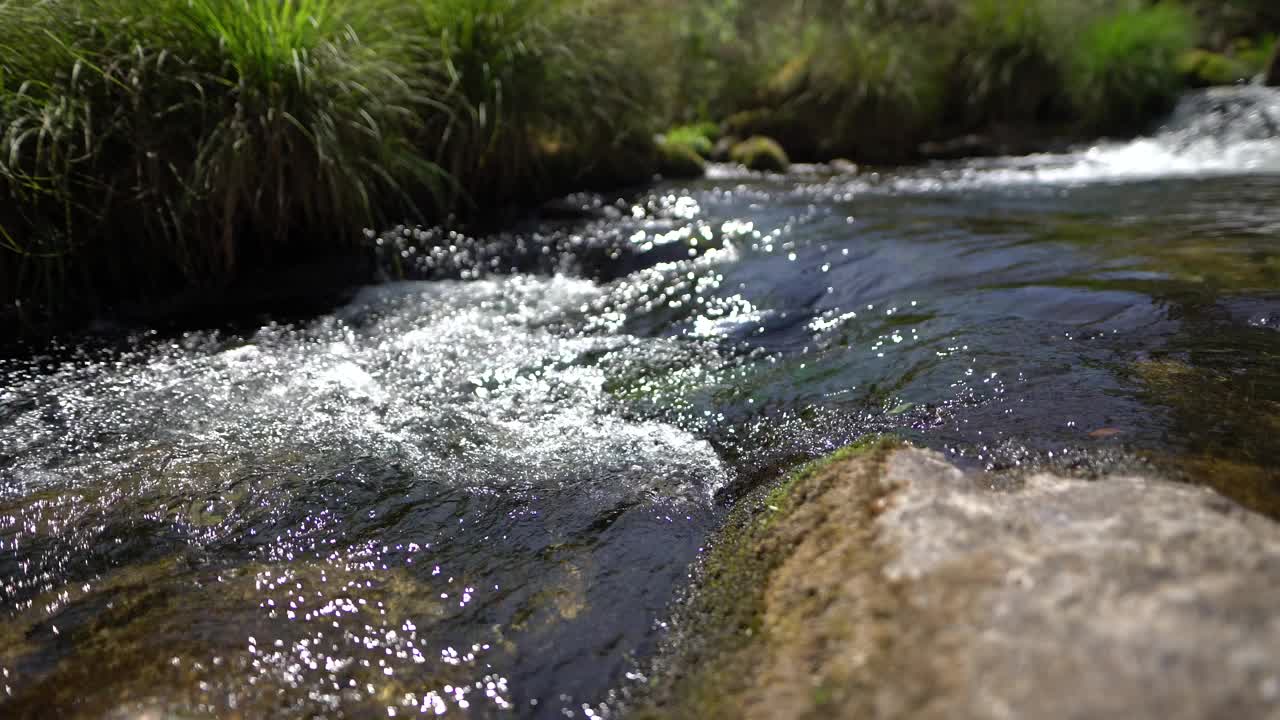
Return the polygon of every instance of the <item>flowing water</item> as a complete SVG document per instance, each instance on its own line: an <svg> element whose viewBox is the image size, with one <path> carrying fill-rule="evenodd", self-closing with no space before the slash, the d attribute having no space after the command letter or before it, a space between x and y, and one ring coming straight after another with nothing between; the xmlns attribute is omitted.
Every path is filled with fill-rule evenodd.
<svg viewBox="0 0 1280 720"><path fill-rule="evenodd" d="M1217 488L1257 510L1280 516L1280 114L1280 95L1247 87L1191 96L1158 135L1068 155L997 159L841 177L806 167L787 176L761 176L718 167L702 182L660 185L637 197L577 197L592 219L549 222L478 240L436 230L396 229L377 240L386 264L414 280L372 286L326 316L240 328L89 340L0 364L0 715L15 716L399 717L442 714L586 717L611 714L619 689L639 681L693 561L735 496L798 462L873 432L893 432L967 462L1002 470L1049 465L1085 474L1138 465Z"/></svg>

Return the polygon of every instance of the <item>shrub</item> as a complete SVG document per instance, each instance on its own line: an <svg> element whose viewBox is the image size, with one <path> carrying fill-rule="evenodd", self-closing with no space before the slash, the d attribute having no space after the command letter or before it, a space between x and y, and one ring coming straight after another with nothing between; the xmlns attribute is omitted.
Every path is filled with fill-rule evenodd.
<svg viewBox="0 0 1280 720"><path fill-rule="evenodd" d="M185 0L0 0L0 285L0 308L25 298L49 307L168 293L190 286L223 284L247 268L345 248L362 241L364 227L443 217L467 200L490 204L531 195L593 172L592 165L652 134L656 68L634 44L654 37L626 31L642 11L615 0Z"/></svg>

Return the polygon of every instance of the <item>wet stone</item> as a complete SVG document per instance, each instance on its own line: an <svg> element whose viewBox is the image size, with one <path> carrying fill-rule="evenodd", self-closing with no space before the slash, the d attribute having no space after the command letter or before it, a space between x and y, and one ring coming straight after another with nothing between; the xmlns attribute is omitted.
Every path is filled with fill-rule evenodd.
<svg viewBox="0 0 1280 720"><path fill-rule="evenodd" d="M1011 480L957 469L936 452L879 447L802 474L763 504L747 530L721 539L701 580L705 584L755 579L758 586L729 601L752 607L744 616L693 601L691 608L713 618L755 618L721 635L718 646L675 657L700 662L674 674L690 673L642 716L691 717L723 712L725 717L1112 718L1280 717L1280 547L1280 526L1206 488L1135 476L1112 476L1090 481L1041 473ZM717 637L717 630L688 617L683 621L704 636ZM746 558L751 568L733 567L726 557Z"/></svg>

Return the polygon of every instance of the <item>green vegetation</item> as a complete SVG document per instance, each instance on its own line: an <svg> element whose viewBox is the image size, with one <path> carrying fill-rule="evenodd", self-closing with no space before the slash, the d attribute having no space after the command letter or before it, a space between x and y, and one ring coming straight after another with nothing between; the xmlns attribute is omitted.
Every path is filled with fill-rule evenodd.
<svg viewBox="0 0 1280 720"><path fill-rule="evenodd" d="M1193 45L1196 35L1193 18L1187 11L1175 5L1162 5L1137 10L1125 11L1098 19L1089 25L1068 56L1067 89L1074 108L1089 124L1100 127L1138 127L1166 105L1181 87L1176 60L1185 49Z"/></svg>
<svg viewBox="0 0 1280 720"><path fill-rule="evenodd" d="M701 177L705 170L705 162L703 156L690 145L673 141L668 138L660 142L658 146L660 156L659 171L662 175L672 178L692 178Z"/></svg>
<svg viewBox="0 0 1280 720"><path fill-rule="evenodd" d="M889 611L899 601L881 577L886 552L875 543L870 520L882 510L887 491L880 483L881 467L901 442L873 436L798 468L773 486L760 487L737 503L695 575L696 594L677 611L677 634L664 667L686 670L653 677L644 705L636 709L637 718L743 717L782 710L761 705L762 690L777 678L768 666L775 660L795 663L798 672L809 673L804 657L811 628L795 626L796 621L813 620L829 597L811 591L816 587L836 587L874 572L877 581L866 596L865 606ZM856 556L839 553L843 562L806 567L800 584L787 566L803 565L813 557L804 551L806 543L828 548L840 543L854 549ZM824 677L809 676L818 694L830 689ZM868 649L849 644L851 653Z"/></svg>
<svg viewBox="0 0 1280 720"><path fill-rule="evenodd" d="M410 144L420 123L416 105L421 89L391 28L380 29L378 3L175 0L50 0L46 2L9 2L0 7L0 119L0 178L7 196L2 221L15 239L17 260L8 256L2 266L6 292L18 297L54 297L68 286L111 297L142 281L159 289L226 276L247 255L257 262L304 236L315 245L346 241L364 225L417 210L410 199L424 189L430 198L444 176Z"/></svg>
<svg viewBox="0 0 1280 720"><path fill-rule="evenodd" d="M640 53L623 43L603 44L592 26L615 25L627 11L607 12L603 4L544 0L369 0L0 0L0 277L0 307L49 312L226 283L247 269L281 265L302 257L347 251L364 238L361 230L407 220L428 221L468 207L517 200L540 182L566 186L633 134L652 134L641 100L650 95Z"/></svg>
<svg viewBox="0 0 1280 720"><path fill-rule="evenodd" d="M1244 63L1226 55L1197 48L1183 53L1178 58L1177 69L1181 73L1183 82L1196 87L1206 87L1216 85L1228 85L1245 80L1257 72Z"/></svg>
<svg viewBox="0 0 1280 720"><path fill-rule="evenodd" d="M777 142L767 137L755 136L737 144L730 150L730 159L752 170L771 172L784 172L788 169L790 162L785 152Z"/></svg>
<svg viewBox="0 0 1280 720"><path fill-rule="evenodd" d="M590 0L0 0L0 315L86 314L122 300L157 299L191 288L221 287L241 276L317 256L358 253L365 228L441 220L577 188L645 182L660 168L693 174L691 153L706 159L720 135L772 137L795 159L900 162L916 158L920 143L1009 125L1086 134L1139 129L1172 100L1185 82L1220 81L1266 62L1280 19L1269 2L1188 4L1139 0L933 0L924 3L853 0L695 0L691 2ZM1198 43L1226 58L1187 55ZM672 125L659 148L654 131Z"/></svg>
<svg viewBox="0 0 1280 720"><path fill-rule="evenodd" d="M707 158L712 154L715 143L720 138L720 130L717 124L709 122L677 127L670 130L664 135L664 142L670 145L677 145L686 147L692 150L702 157Z"/></svg>

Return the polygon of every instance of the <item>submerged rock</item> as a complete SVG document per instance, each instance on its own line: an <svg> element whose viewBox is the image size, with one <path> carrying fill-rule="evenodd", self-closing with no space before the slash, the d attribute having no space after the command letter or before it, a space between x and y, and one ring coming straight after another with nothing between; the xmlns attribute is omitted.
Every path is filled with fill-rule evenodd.
<svg viewBox="0 0 1280 720"><path fill-rule="evenodd" d="M752 170L770 172L786 172L791 162L782 148L776 141L764 136L754 136L734 146L730 152L731 160Z"/></svg>
<svg viewBox="0 0 1280 720"><path fill-rule="evenodd" d="M1109 477L1090 482L1041 473L1016 482L958 470L937 454L883 443L842 454L799 474L782 489L740 506L701 572L700 588L682 616L680 643L649 712L655 716L700 717L1133 718L1277 717L1280 703L1280 525L1247 511L1208 489L1139 477Z"/></svg>

